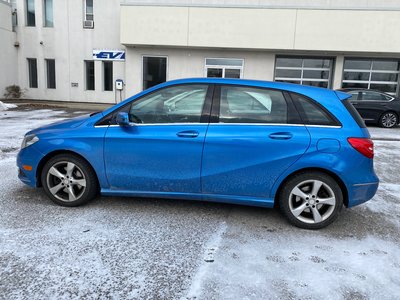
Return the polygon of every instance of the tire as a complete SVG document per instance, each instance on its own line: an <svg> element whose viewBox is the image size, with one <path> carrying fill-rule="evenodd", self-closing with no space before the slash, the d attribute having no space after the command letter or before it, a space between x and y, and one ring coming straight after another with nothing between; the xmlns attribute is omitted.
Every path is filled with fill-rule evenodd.
<svg viewBox="0 0 400 300"><path fill-rule="evenodd" d="M305 172L297 174L287 180L281 189L279 195L279 199L280 209L283 214L292 225L305 229L320 229L332 223L338 217L343 205L343 194L341 189L337 182L330 176L320 172Z"/></svg>
<svg viewBox="0 0 400 300"><path fill-rule="evenodd" d="M389 128L391 128L395 126L399 123L399 120L397 114L393 112L384 112L380 118L378 123L380 127Z"/></svg>
<svg viewBox="0 0 400 300"><path fill-rule="evenodd" d="M95 198L99 190L97 177L93 169L89 163L80 157L70 154L61 154L53 157L45 164L41 174L41 179L42 185L48 197L54 202L62 206L72 207L82 205Z"/></svg>

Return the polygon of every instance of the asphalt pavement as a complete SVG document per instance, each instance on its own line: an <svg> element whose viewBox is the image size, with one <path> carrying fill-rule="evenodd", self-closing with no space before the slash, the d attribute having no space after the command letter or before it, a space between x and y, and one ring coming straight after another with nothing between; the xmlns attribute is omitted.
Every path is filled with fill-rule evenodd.
<svg viewBox="0 0 400 300"><path fill-rule="evenodd" d="M373 127L371 131L376 145L375 167L381 182L377 195L369 202L350 209L343 209L337 221L325 229L317 231L302 230L289 225L277 210L224 204L191 201L108 197L100 197L83 207L67 208L54 205L41 190L31 188L18 181L15 157L24 132L34 127L87 112L83 110L64 110L46 107L21 106L1 113L0 153L0 299L322 299L400 299L400 172L400 127L390 131Z"/></svg>

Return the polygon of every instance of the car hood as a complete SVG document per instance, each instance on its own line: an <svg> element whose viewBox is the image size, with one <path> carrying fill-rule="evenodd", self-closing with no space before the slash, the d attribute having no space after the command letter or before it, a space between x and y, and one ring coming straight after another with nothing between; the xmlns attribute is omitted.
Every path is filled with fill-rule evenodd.
<svg viewBox="0 0 400 300"><path fill-rule="evenodd" d="M91 117L91 115L85 115L77 117L76 117L60 121L34 129L26 134L38 133L42 133L55 130L64 129L70 129L78 127Z"/></svg>

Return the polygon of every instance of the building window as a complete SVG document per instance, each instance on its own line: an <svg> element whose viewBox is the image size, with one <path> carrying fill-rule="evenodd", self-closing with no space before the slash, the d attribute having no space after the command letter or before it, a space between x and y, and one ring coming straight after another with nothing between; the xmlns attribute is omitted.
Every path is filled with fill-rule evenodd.
<svg viewBox="0 0 400 300"><path fill-rule="evenodd" d="M85 89L88 90L95 90L95 70L94 61L85 61Z"/></svg>
<svg viewBox="0 0 400 300"><path fill-rule="evenodd" d="M398 84L400 69L400 60L385 60L361 59L345 58L342 84L342 88L360 88L373 89L388 93L392 95L396 95Z"/></svg>
<svg viewBox="0 0 400 300"><path fill-rule="evenodd" d="M281 56L276 58L275 71L274 80L280 82L286 82L298 84L314 86L326 88L331 88L331 83L333 59L329 58L320 58L288 57Z"/></svg>
<svg viewBox="0 0 400 300"><path fill-rule="evenodd" d="M232 78L242 78L244 60L242 59L215 58L206 58L205 63L206 77Z"/></svg>
<svg viewBox="0 0 400 300"><path fill-rule="evenodd" d="M167 73L167 57L155 57L143 56L143 89L147 89L158 84L162 83L166 81Z"/></svg>
<svg viewBox="0 0 400 300"><path fill-rule="evenodd" d="M44 27L52 27L54 26L53 21L53 0L45 0L43 1L44 19Z"/></svg>
<svg viewBox="0 0 400 300"><path fill-rule="evenodd" d="M37 60L34 58L29 58L27 59L28 63L28 68L29 86L31 88L38 88L37 68Z"/></svg>
<svg viewBox="0 0 400 300"><path fill-rule="evenodd" d="M85 4L84 2L85 11L84 9L85 18L85 21L92 21L94 20L93 11L93 0L84 0Z"/></svg>
<svg viewBox="0 0 400 300"><path fill-rule="evenodd" d="M55 89L56 87L56 81L55 64L55 60L53 59L45 59L46 63L47 84L47 88L50 89Z"/></svg>
<svg viewBox="0 0 400 300"><path fill-rule="evenodd" d="M113 65L112 61L103 61L103 71L104 87L104 91L113 91Z"/></svg>
<svg viewBox="0 0 400 300"><path fill-rule="evenodd" d="M34 5L35 0L26 0L26 11L27 21L26 25L29 26L35 26L35 3Z"/></svg>

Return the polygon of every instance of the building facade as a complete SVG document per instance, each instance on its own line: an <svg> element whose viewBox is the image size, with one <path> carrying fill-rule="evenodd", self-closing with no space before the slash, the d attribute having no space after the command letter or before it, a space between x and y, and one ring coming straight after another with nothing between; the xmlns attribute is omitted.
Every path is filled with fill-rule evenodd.
<svg viewBox="0 0 400 300"><path fill-rule="evenodd" d="M225 77L282 81L328 88L359 87L381 90L394 95L399 95L400 50L400 0L383 1L373 0L307 0L290 1L276 0L158 0L72 0L66 1L44 0L24 0L6 1L0 0L1 52L8 54L0 59L1 69L7 71L0 75L0 89L14 83L25 89L25 98L68 101L115 103L144 89L167 80L189 77Z"/></svg>

